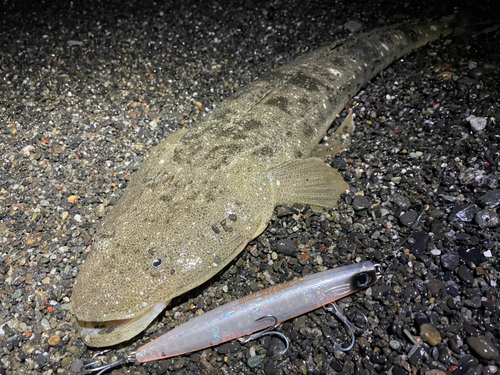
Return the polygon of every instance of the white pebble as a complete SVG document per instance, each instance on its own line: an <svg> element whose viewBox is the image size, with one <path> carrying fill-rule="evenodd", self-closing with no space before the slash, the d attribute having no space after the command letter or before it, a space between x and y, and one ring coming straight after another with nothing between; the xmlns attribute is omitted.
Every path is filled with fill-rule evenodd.
<svg viewBox="0 0 500 375"><path fill-rule="evenodd" d="M483 253L483 254L486 258L490 258L492 257L492 253L491 250L488 250Z"/></svg>
<svg viewBox="0 0 500 375"><path fill-rule="evenodd" d="M480 131L484 129L486 127L487 123L487 119L483 117L475 117L470 119L470 124L473 130L476 131Z"/></svg>

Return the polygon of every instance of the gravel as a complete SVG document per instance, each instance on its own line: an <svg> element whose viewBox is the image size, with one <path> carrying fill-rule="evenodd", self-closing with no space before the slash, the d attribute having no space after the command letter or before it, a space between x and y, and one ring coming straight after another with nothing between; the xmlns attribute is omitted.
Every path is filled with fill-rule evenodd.
<svg viewBox="0 0 500 375"><path fill-rule="evenodd" d="M268 336L243 345L232 343L163 361L122 366L114 374L450 374L493 374L499 372L500 305L498 291L500 226L497 211L499 206L500 32L485 21L498 12L495 2L442 1L398 2L351 1L327 2L179 2L175 4L147 1L1 1L0 6L0 208L0 374L72 374L91 361L92 349L85 346L77 335L71 308L72 285L101 220L116 202L151 148L176 129L193 126L219 102L265 73L337 38L414 18L442 17L459 10L473 19L475 32L437 41L394 63L350 100L357 127L350 148L327 162L338 168L351 187L336 209L317 215L304 206L278 207L266 231L252 242L217 278L174 300L146 332L97 358L109 363L194 316L198 309L206 310L295 277L368 259L382 265L383 275L374 287L341 300L339 306L351 320L359 309L369 318L368 330L347 354L334 350L334 342L349 342L341 323L323 308L287 321L278 329L291 340L291 349L283 355L277 354L283 344Z"/></svg>

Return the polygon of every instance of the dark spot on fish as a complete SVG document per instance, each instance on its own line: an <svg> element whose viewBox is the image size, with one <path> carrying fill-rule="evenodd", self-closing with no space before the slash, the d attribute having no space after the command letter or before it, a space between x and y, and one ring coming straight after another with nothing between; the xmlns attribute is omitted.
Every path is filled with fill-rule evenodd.
<svg viewBox="0 0 500 375"><path fill-rule="evenodd" d="M279 108L279 109L288 114L290 114L290 112L288 108L288 100L287 98L282 96L277 96L279 97L274 97L265 102L265 104Z"/></svg>
<svg viewBox="0 0 500 375"><path fill-rule="evenodd" d="M246 134L244 132L240 131L234 131L231 136L233 140L243 140L248 138Z"/></svg>
<svg viewBox="0 0 500 375"><path fill-rule="evenodd" d="M173 199L170 196L166 195L162 195L160 198L161 201L165 203L169 202Z"/></svg>
<svg viewBox="0 0 500 375"><path fill-rule="evenodd" d="M259 129L263 127L263 124L259 121L252 119L250 120L244 121L242 124L243 129L246 131L251 131L257 129Z"/></svg>
<svg viewBox="0 0 500 375"><path fill-rule="evenodd" d="M221 258L217 255L214 257L214 261L217 263L219 263L221 260Z"/></svg>
<svg viewBox="0 0 500 375"><path fill-rule="evenodd" d="M213 231L217 234L221 233L220 232L219 228L217 226L213 225L211 226L213 227L211 227Z"/></svg>
<svg viewBox="0 0 500 375"><path fill-rule="evenodd" d="M345 60L340 57L332 57L330 60L333 65L337 67L344 67L345 65Z"/></svg>
<svg viewBox="0 0 500 375"><path fill-rule="evenodd" d="M106 334L108 334L112 333L115 329L116 328L111 327L106 330Z"/></svg>
<svg viewBox="0 0 500 375"><path fill-rule="evenodd" d="M223 156L231 155L235 154L241 151L242 146L238 144L230 143L232 144L222 145L218 145L212 148L209 153L210 154L225 155Z"/></svg>
<svg viewBox="0 0 500 375"><path fill-rule="evenodd" d="M112 259L116 259L116 255L114 254L112 254L111 257Z"/></svg>
<svg viewBox="0 0 500 375"><path fill-rule="evenodd" d="M174 275L176 272L176 270L175 269L171 269L170 273L172 274L170 275Z"/></svg>
<svg viewBox="0 0 500 375"><path fill-rule="evenodd" d="M267 146L264 146L259 149L255 150L252 154L256 156L272 156L275 154L275 150L270 146L266 145Z"/></svg>
<svg viewBox="0 0 500 375"><path fill-rule="evenodd" d="M235 214L230 214L229 213L228 218L233 221L237 221L237 215Z"/></svg>
<svg viewBox="0 0 500 375"><path fill-rule="evenodd" d="M314 132L313 128L309 125L307 125L303 130L303 132L304 136L309 137L313 135L314 133Z"/></svg>
<svg viewBox="0 0 500 375"><path fill-rule="evenodd" d="M157 259L153 262L153 266L156 267L160 266L162 264L162 260L159 258L155 258Z"/></svg>
<svg viewBox="0 0 500 375"><path fill-rule="evenodd" d="M301 151L297 151L296 150L295 155L297 158L301 158L303 155Z"/></svg>
<svg viewBox="0 0 500 375"><path fill-rule="evenodd" d="M299 72L296 76L291 78L290 83L295 86L311 91L318 91L320 86L323 86L321 82L317 79L311 76L305 74L301 72Z"/></svg>
<svg viewBox="0 0 500 375"><path fill-rule="evenodd" d="M205 199L207 203L213 202L214 200L214 196L213 192L209 191L205 194Z"/></svg>

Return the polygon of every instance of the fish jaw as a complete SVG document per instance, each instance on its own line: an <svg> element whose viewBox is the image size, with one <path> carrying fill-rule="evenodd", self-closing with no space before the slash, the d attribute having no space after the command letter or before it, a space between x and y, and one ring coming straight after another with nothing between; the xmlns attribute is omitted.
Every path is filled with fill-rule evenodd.
<svg viewBox="0 0 500 375"><path fill-rule="evenodd" d="M102 322L93 322L77 320L80 336L86 345L92 347L104 347L111 346L130 339L137 335L147 327L163 310L167 306L168 302L164 303L158 303L151 307L147 308L135 317L130 319L117 320Z"/></svg>

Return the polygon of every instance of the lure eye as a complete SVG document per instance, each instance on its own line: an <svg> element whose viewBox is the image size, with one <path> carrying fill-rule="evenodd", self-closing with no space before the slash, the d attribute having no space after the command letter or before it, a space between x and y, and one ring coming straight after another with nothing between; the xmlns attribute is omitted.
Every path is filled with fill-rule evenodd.
<svg viewBox="0 0 500 375"><path fill-rule="evenodd" d="M371 281L371 277L367 273L363 272L354 276L354 282L356 286L362 288L368 285Z"/></svg>

